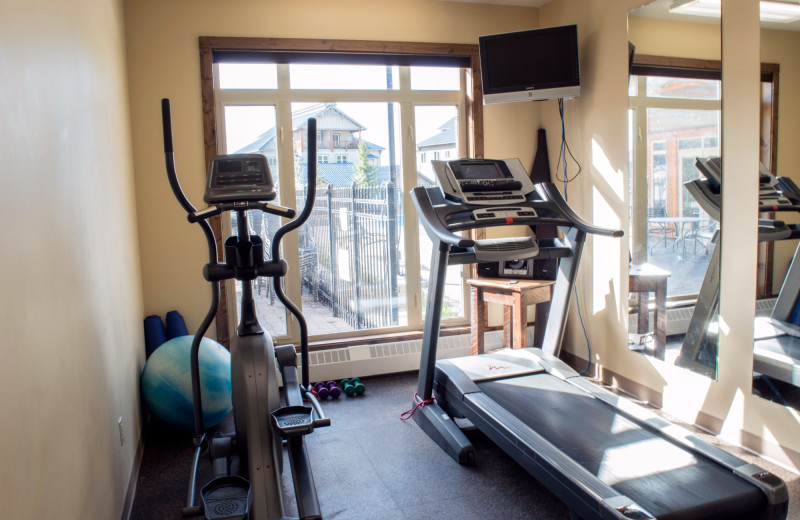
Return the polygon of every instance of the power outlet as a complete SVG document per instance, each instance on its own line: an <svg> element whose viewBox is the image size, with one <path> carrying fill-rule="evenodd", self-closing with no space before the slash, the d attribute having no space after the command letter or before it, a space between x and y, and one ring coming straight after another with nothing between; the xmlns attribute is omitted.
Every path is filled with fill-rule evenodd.
<svg viewBox="0 0 800 520"><path fill-rule="evenodd" d="M119 438L120 446L123 446L124 444L125 439L124 430L123 418L119 416L118 420L118 424Z"/></svg>

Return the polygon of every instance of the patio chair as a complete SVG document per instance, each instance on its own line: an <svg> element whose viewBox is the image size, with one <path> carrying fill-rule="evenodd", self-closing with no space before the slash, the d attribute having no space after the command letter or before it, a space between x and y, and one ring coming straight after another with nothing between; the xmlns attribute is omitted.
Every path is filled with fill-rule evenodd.
<svg viewBox="0 0 800 520"><path fill-rule="evenodd" d="M648 236L652 236L657 239L650 246L650 251L651 255L659 244L663 243L665 248L668 246L668 241L677 237L676 224L662 221L653 221L653 219L659 219L667 217L665 206L657 206L655 207L648 207L647 211L648 219Z"/></svg>

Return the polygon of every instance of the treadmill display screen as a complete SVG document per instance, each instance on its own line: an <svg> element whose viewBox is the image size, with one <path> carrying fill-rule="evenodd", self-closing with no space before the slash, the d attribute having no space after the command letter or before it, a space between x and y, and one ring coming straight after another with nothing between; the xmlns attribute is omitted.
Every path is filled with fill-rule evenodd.
<svg viewBox="0 0 800 520"><path fill-rule="evenodd" d="M458 168L452 171L458 179L496 179L511 178L510 173L501 169L496 162L480 163L461 163Z"/></svg>

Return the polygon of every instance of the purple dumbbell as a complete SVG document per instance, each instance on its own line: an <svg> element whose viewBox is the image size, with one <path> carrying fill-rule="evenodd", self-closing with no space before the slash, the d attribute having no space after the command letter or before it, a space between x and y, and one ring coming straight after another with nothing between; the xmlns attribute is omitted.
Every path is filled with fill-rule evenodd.
<svg viewBox="0 0 800 520"><path fill-rule="evenodd" d="M338 399L342 393L341 389L336 382L331 380L326 383L326 385L329 391L329 396L333 399Z"/></svg>
<svg viewBox="0 0 800 520"><path fill-rule="evenodd" d="M318 398L324 400L330 395L330 391L326 383L318 382L313 385L316 391Z"/></svg>

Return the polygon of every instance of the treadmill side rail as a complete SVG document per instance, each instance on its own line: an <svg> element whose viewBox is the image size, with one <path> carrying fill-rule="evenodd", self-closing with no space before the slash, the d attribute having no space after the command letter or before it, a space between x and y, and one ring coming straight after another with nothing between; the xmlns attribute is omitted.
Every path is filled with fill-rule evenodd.
<svg viewBox="0 0 800 520"><path fill-rule="evenodd" d="M751 464L746 464L734 469L734 473L762 490L766 495L769 504L758 520L766 520L783 518L787 518L789 497L788 489L784 481L769 472L764 470L758 466Z"/></svg>

